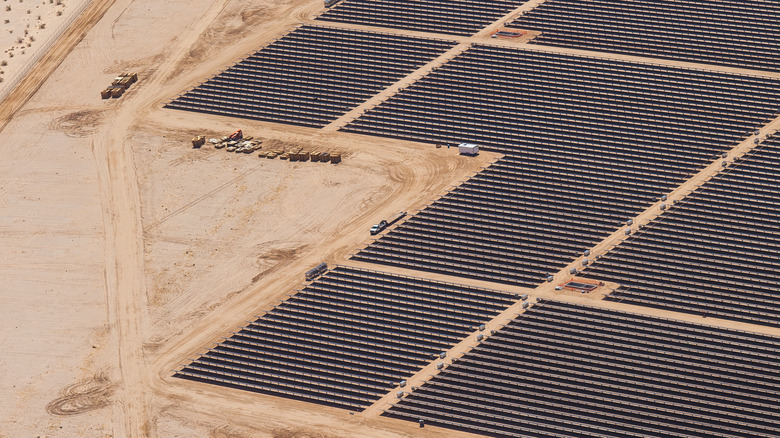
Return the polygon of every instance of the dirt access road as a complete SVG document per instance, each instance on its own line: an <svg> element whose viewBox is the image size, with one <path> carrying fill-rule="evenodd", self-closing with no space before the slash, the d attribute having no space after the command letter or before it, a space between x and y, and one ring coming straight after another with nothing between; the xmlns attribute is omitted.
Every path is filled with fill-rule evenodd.
<svg viewBox="0 0 780 438"><path fill-rule="evenodd" d="M41 334L25 340L0 339L8 392L16 401L0 405L0 436L284 436L403 436L407 423L379 419L370 425L343 411L277 398L229 391L170 378L172 370L198 351L300 285L302 271L323 260L337 264L366 241L369 224L400 209L413 211L498 158L486 153L475 159L460 159L454 150L335 132L163 110L163 102L290 29L317 11L322 2L225 0L216 2L146 1L95 2L2 108L4 166L0 182L0 215L11 220L0 223L0 246L18 248L18 262L0 266L22 286L2 290L15 307L14 317L2 323L17 331ZM194 133L222 134L238 126L271 147L306 145L342 152L345 161L336 166L261 160L206 148L195 152L186 144ZM112 77L126 70L137 71L141 79L120 100L99 100L99 91ZM16 199L35 200L35 205L17 204ZM37 269L21 270L33 260ZM243 412L245 419L235 419L235 412Z"/></svg>
<svg viewBox="0 0 780 438"><path fill-rule="evenodd" d="M418 429L414 424L186 381L170 378L174 369L301 285L301 273L318 262L344 263L350 254L368 241L367 227L398 210L415 211L498 157L487 153L474 160L464 160L446 149L386 139L161 109L162 103L303 22L309 22L321 7L321 1L179 0L97 0L0 110L4 160L0 165L0 245L7 249L0 272L8 281L0 289L15 311L0 323L0 332L15 334L0 339L0 364L7 374L0 388L12 397L0 406L0 436L313 436L332 437L467 436L436 428ZM342 152L345 161L337 166L264 160L211 149L191 150L186 143L194 134L223 135L239 126L269 147L305 146ZM128 70L138 71L141 80L119 100L101 101L97 94L113 76Z"/></svg>

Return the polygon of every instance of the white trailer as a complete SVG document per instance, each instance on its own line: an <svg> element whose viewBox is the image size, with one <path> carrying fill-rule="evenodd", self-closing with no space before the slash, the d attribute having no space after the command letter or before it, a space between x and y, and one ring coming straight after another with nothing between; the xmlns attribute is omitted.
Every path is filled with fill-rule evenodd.
<svg viewBox="0 0 780 438"><path fill-rule="evenodd" d="M465 155L474 156L478 155L479 151L479 146L475 144L464 143L460 143L458 147L460 155Z"/></svg>

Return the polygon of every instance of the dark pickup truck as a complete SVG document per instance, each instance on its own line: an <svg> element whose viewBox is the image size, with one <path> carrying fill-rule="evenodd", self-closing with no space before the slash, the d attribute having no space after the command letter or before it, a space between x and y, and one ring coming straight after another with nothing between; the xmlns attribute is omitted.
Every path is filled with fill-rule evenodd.
<svg viewBox="0 0 780 438"><path fill-rule="evenodd" d="M383 220L378 224L373 225L370 230L370 234L373 235L379 234L381 232L389 226L395 223L401 219L406 216L406 212L403 211L396 214L389 220Z"/></svg>

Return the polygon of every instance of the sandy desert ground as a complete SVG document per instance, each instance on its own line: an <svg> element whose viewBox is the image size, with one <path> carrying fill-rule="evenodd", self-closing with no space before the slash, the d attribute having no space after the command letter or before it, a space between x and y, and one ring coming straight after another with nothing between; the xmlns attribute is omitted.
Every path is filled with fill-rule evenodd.
<svg viewBox="0 0 780 438"><path fill-rule="evenodd" d="M89 0L4 0L0 7L0 54L0 97L14 85L16 77L23 74L23 70L31 66L45 49L48 43L57 39L58 34L65 30L69 21L73 16L78 14Z"/></svg>
<svg viewBox="0 0 780 438"><path fill-rule="evenodd" d="M399 209L414 212L499 157L485 152L476 158L460 158L454 150L429 145L162 109L163 103L321 11L320 0L93 0L80 19L0 108L0 247L0 288L5 316L0 319L0 437L287 437L456 437L469 435L300 402L170 378L173 370L301 285L303 272L320 262L344 263L352 252L369 241L368 227ZM345 160L338 165L270 160L210 148L192 149L189 140L194 135L221 136L238 129L263 140L267 148L300 146L341 152ZM117 75L129 70L139 72L139 81L119 100L101 100L98 93ZM593 250L604 250L624 239L621 229ZM589 296L559 296L593 304L604 290ZM552 283L533 291L534 296L555 296ZM658 206L650 206L635 222L652 219ZM706 179L720 163L715 163L689 184ZM743 324L720 321L722 325L751 329ZM733 152L747 151L750 138ZM422 274L393 268L381 269L415 275ZM669 196L685 196L687 185ZM601 303L627 310L637 310L621 304ZM518 309L510 308L500 318L507 318ZM641 310L667 317L669 312ZM460 280L486 287L495 285Z"/></svg>
<svg viewBox="0 0 780 438"><path fill-rule="evenodd" d="M161 109L163 102L290 28L320 8L320 2L195 1L119 1L114 2L3 130L0 194L1 294L7 314L0 321L0 366L4 375L0 382L0 436L98 436L366 436L365 422L344 411L254 394L242 394L169 378L175 367L302 284L302 272L321 261L339 263L368 239L367 228L378 219L399 210L414 211L497 158L493 153L467 160L444 148L257 122L248 122ZM237 129L264 140L266 147L307 146L342 152L342 164L294 163L226 152L207 147L194 151L188 141L194 134L223 135ZM102 101L98 91L125 69L137 71L141 79L122 99ZM404 423L379 421L372 436L403 436Z"/></svg>

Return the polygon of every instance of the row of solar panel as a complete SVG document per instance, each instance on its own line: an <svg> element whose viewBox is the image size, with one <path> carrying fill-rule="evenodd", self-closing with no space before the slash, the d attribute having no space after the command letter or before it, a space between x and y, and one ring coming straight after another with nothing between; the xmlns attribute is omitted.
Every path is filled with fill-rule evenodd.
<svg viewBox="0 0 780 438"><path fill-rule="evenodd" d="M494 436L578 438L584 436L665 438L670 436L748 438L778 436L780 429L774 420L780 413L779 375L775 372L780 363L780 338L556 301L542 300L417 390L406 396L386 413L390 416Z"/></svg>
<svg viewBox="0 0 780 438"><path fill-rule="evenodd" d="M175 374L179 377L254 391L308 400L350 409L363 409L420 369L434 356L447 349L517 299L515 294L347 267L338 267L222 342Z"/></svg>
<svg viewBox="0 0 780 438"><path fill-rule="evenodd" d="M376 26L460 35L472 35L522 5L523 1L517 0L492 0L473 2L467 2L456 0L409 0L401 2L394 0L343 0L317 18L322 20L353 23L363 25Z"/></svg>
<svg viewBox="0 0 780 438"><path fill-rule="evenodd" d="M304 25L167 104L170 108L317 127L324 126L377 93L428 62L454 45L454 42L309 25Z"/></svg>
<svg viewBox="0 0 780 438"><path fill-rule="evenodd" d="M585 2L578 0L547 0L510 24L510 26L543 32L532 43L600 51L775 71L780 71L780 9L778 3L759 0L750 0L733 3L727 2L692 0L653 2L638 0L597 0Z"/></svg>
<svg viewBox="0 0 780 438"><path fill-rule="evenodd" d="M571 437L595 434L615 437L684 435L695 437L755 437L776 435L780 378L775 371L780 362L780 340L776 337L562 302L540 300L498 332L486 332L483 342L420 388L403 387L406 396L389 411L391 416L498 436L548 436ZM359 410L371 404L518 298L515 294L339 266L176 373L176 377Z"/></svg>
<svg viewBox="0 0 780 438"><path fill-rule="evenodd" d="M593 264L583 275L617 282L623 285L608 298L632 303L673 309L776 326L780 324L780 283L776 275L780 268L780 172L780 138L775 136L766 141L755 150L701 187L648 226Z"/></svg>
<svg viewBox="0 0 780 438"><path fill-rule="evenodd" d="M580 252L591 247L693 174L777 115L780 105L780 80L515 49L478 45L347 125L343 130L428 142L476 143L508 155L357 254L357 260L410 267L460 276L533 286L572 261Z"/></svg>

